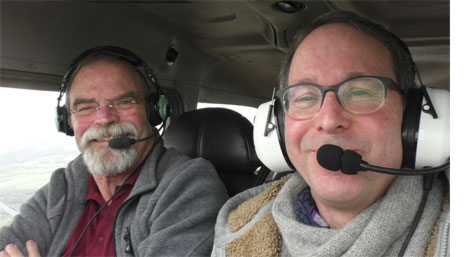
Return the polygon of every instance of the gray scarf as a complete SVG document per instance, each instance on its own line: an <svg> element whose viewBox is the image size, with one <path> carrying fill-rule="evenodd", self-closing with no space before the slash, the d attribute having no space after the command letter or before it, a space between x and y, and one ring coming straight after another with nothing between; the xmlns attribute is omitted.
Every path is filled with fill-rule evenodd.
<svg viewBox="0 0 470 257"><path fill-rule="evenodd" d="M373 257L382 256L397 256L406 237L422 197L422 176L398 176L394 181L387 192L382 198L365 210L341 229L328 229L315 227L303 224L297 221L294 212L294 204L298 194L307 186L302 177L297 173L286 182L275 201L272 210L273 216L282 234L282 243L281 256L323 256L327 257L338 256L369 256ZM405 252L405 256L424 256L426 247L435 222L439 216L443 197L441 181L436 180L430 193L420 222Z"/></svg>

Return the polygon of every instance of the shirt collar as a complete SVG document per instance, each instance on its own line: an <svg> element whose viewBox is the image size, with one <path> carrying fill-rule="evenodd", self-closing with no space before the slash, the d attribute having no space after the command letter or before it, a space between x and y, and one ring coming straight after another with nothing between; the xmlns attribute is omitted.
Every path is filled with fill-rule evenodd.
<svg viewBox="0 0 470 257"><path fill-rule="evenodd" d="M294 209L297 220L305 224L317 227L329 228L328 224L326 223L320 215L317 209L316 204L311 194L310 187L306 187L305 189L300 192L295 203Z"/></svg>
<svg viewBox="0 0 470 257"><path fill-rule="evenodd" d="M93 200L99 203L100 204L104 204L104 200L92 175L90 174L89 173L88 186L88 193L86 197L86 201ZM142 165L146 162L144 160L138 167L130 176L125 183L122 188L123 189L132 189L135 184L144 165ZM115 190L119 187L118 185Z"/></svg>

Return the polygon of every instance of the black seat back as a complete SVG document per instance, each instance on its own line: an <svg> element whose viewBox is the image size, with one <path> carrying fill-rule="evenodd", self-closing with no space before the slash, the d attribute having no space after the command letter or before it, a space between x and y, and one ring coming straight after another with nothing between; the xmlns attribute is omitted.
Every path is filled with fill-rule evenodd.
<svg viewBox="0 0 470 257"><path fill-rule="evenodd" d="M200 157L207 159L214 165L226 187L230 197L255 185L259 182L255 172L262 164L256 155L253 139L253 126L247 119L237 112L223 108L206 108L187 112L176 118L167 129L163 137L164 143L167 148L175 148L180 152L193 158Z"/></svg>

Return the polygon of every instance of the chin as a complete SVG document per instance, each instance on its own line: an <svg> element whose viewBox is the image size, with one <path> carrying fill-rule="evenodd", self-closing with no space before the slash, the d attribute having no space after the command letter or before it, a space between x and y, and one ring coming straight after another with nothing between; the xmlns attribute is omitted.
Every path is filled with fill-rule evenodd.
<svg viewBox="0 0 470 257"><path fill-rule="evenodd" d="M83 154L83 158L85 163L88 168L89 172L94 175L101 176L111 176L118 175L124 173L133 165L137 158L137 152L133 146L127 149L117 150L106 147L88 147Z"/></svg>
<svg viewBox="0 0 470 257"><path fill-rule="evenodd" d="M368 180L363 174L351 175L344 174L339 171L335 171L337 172L326 170L321 168L317 168L315 173L314 171L307 176L302 175L306 181L308 185L312 188L313 193L325 199L329 198L333 200L333 199L337 199L349 201L355 198L365 188Z"/></svg>

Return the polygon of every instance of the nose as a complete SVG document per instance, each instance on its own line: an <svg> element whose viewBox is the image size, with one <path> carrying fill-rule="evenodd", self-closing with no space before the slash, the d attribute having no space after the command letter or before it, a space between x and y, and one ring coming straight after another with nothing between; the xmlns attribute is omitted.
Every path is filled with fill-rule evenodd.
<svg viewBox="0 0 470 257"><path fill-rule="evenodd" d="M108 106L102 106L96 113L95 124L99 125L104 126L108 125L114 122L117 122L119 118L116 112L113 108L111 108Z"/></svg>
<svg viewBox="0 0 470 257"><path fill-rule="evenodd" d="M331 91L326 93L323 103L319 111L315 117L315 126L317 130L330 133L336 133L341 132L347 129L351 126L350 115L344 110L336 97L335 93Z"/></svg>

